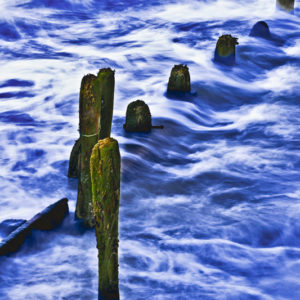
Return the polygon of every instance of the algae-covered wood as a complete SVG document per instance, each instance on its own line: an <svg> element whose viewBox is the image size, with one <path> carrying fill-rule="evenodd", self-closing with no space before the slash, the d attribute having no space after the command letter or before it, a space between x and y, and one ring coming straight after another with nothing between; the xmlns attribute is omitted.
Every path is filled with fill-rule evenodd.
<svg viewBox="0 0 300 300"><path fill-rule="evenodd" d="M137 100L130 103L127 108L126 115L126 122L124 125L124 129L129 132L148 132L150 131L152 126L151 115L150 110L148 106L144 101L140 100Z"/></svg>
<svg viewBox="0 0 300 300"><path fill-rule="evenodd" d="M92 200L95 219L99 266L99 293L102 299L119 299L118 276L118 225L119 209L120 187L120 156L118 142L112 138L107 138L100 141L94 146L90 161L91 167L91 172L92 190L93 196Z"/></svg>
<svg viewBox="0 0 300 300"><path fill-rule="evenodd" d="M181 65L176 65L172 68L168 83L168 91L173 92L171 91L186 92L190 92L191 88L190 81L190 75L188 67L185 65L179 64Z"/></svg>
<svg viewBox="0 0 300 300"><path fill-rule="evenodd" d="M235 49L236 45L238 45L238 38L232 37L233 36L226 34L228 35L224 35L220 36L217 42L215 51L215 55L214 57L215 61L230 65L235 63L235 54L236 50Z"/></svg>
<svg viewBox="0 0 300 300"><path fill-rule="evenodd" d="M91 227L94 226L94 221L92 209L92 193L90 173L90 158L92 150L94 146L100 138L105 138L110 136L112 117L113 113L114 91L114 72L109 68L104 68L99 71L97 76L90 74L83 77L80 93L79 122L80 138L79 173L78 192L76 208L76 217L83 220L85 224Z"/></svg>

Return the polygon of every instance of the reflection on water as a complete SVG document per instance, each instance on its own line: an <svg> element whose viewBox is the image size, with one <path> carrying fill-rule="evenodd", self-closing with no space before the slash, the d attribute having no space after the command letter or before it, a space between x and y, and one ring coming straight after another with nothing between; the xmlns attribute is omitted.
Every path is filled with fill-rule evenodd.
<svg viewBox="0 0 300 300"><path fill-rule="evenodd" d="M294 14L276 10L276 1L258 0L238 3L232 0L179 2L175 0L127 1L40 1L16 0L12 2L1 2L0 38L1 60L0 89L0 147L1 181L0 222L9 219L28 219L56 200L68 196L71 213L60 228L52 232L35 232L20 251L10 257L0 258L0 299L97 299L97 251L94 231L85 229L74 221L77 181L66 176L71 148L78 137L78 95L82 76L104 67L116 69L115 105L112 136L119 141L122 159L122 188L120 212L120 299L298 299L300 294L298 281L300 252L299 129L300 61L299 4L296 0ZM164 130L153 130L149 133L127 133L123 129L127 104L140 98L148 104L155 124L164 125ZM235 66L217 65L213 60L216 41L224 33L239 38ZM171 68L180 63L188 65L191 76L191 93L170 96L166 91ZM269 25L270 37L257 37L250 34L252 28L260 20Z"/></svg>

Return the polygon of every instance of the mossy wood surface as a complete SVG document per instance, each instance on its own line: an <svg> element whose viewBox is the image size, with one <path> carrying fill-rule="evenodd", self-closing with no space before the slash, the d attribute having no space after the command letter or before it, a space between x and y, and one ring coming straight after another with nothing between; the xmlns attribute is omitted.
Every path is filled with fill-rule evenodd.
<svg viewBox="0 0 300 300"><path fill-rule="evenodd" d="M216 48L218 55L222 56L223 57L227 57L231 55L235 54L235 46L238 45L237 38L233 37L230 35L223 35L218 39L217 43Z"/></svg>
<svg viewBox="0 0 300 300"><path fill-rule="evenodd" d="M188 67L185 65L179 64L181 65L176 65L172 68L168 84L168 91L169 91L190 92L191 88L190 83L190 76Z"/></svg>
<svg viewBox="0 0 300 300"><path fill-rule="evenodd" d="M230 35L222 35L218 40L216 46L215 53L214 57L215 61L225 64L229 65L233 65L235 62L235 46L238 45L238 38L233 37Z"/></svg>
<svg viewBox="0 0 300 300"><path fill-rule="evenodd" d="M126 122L124 126L125 130L131 132L148 132L150 131L152 126L151 115L150 110L148 106L144 101L140 100L137 100L130 103L127 108L126 115Z"/></svg>
<svg viewBox="0 0 300 300"><path fill-rule="evenodd" d="M100 69L97 77L91 74L84 76L82 81L80 93L79 121L80 137L79 174L78 191L76 210L76 216L84 221L85 224L91 227L94 226L94 219L92 209L92 192L90 172L90 157L94 146L100 138L110 137L111 126L113 111L114 89L114 72L110 68Z"/></svg>
<svg viewBox="0 0 300 300"><path fill-rule="evenodd" d="M70 155L68 173L68 177L74 178L78 178L79 172L79 163L80 145L80 139L77 139L73 147Z"/></svg>
<svg viewBox="0 0 300 300"><path fill-rule="evenodd" d="M92 200L96 226L96 231L99 266L99 291L101 298L106 300L111 299L119 299L118 276L118 225L119 209L120 187L120 156L118 142L111 138L107 138L99 141L94 147L90 160L91 168L92 191L93 195Z"/></svg>

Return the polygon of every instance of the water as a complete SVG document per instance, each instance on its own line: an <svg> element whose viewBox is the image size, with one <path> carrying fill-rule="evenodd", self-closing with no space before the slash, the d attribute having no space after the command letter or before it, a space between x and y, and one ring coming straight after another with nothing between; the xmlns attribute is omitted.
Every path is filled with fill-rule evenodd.
<svg viewBox="0 0 300 300"><path fill-rule="evenodd" d="M300 299L300 221L299 158L300 40L299 0L293 15L275 10L275 1L255 0L238 3L232 0L204 1L114 1L38 0L0 1L1 12L0 41L1 56L0 91L0 147L1 181L0 222L10 218L27 219L58 199L68 196L71 213L61 228L49 233L35 232L18 253L0 260L0 299L97 299L97 252L94 230L85 230L73 221L77 190L77 180L67 178L68 159L72 147L78 136L78 97L81 78L88 73L96 73L99 68L110 67L116 70L115 105L112 136L118 139L121 148L122 168L120 219L120 299L173 299L242 300ZM154 125L164 125L164 129L145 134L124 133L123 128L127 104L140 98L149 104ZM188 64L191 74L192 94L174 99L165 93L172 66L179 63ZM229 33L239 38L235 67L214 65L213 55L217 37ZM273 40L248 37L252 26L262 19L269 24Z"/></svg>

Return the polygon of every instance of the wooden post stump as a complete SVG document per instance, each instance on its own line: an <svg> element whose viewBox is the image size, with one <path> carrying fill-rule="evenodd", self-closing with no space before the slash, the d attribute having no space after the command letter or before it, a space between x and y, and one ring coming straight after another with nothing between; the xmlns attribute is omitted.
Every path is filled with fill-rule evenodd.
<svg viewBox="0 0 300 300"><path fill-rule="evenodd" d="M216 46L214 59L218 62L229 65L231 65L235 63L235 46L238 45L237 38L233 37L230 35L222 35L218 40Z"/></svg>
<svg viewBox="0 0 300 300"><path fill-rule="evenodd" d="M265 38L267 39L271 37L271 33L270 32L269 27L266 22L262 21L260 21L256 23L251 30L250 35L250 36L257 37Z"/></svg>
<svg viewBox="0 0 300 300"><path fill-rule="evenodd" d="M127 108L126 115L126 122L124 126L124 129L129 132L148 132L150 131L152 126L151 115L150 110L148 106L144 101L140 100L137 100L130 103Z"/></svg>
<svg viewBox="0 0 300 300"><path fill-rule="evenodd" d="M174 65L174 66L171 71L168 84L168 91L170 92L174 91L175 92L190 92L191 88L190 83L190 76L188 67L185 65L180 64L178 65Z"/></svg>
<svg viewBox="0 0 300 300"><path fill-rule="evenodd" d="M94 146L100 138L105 138L110 136L112 117L113 113L114 91L114 72L110 68L100 69L97 77L91 74L83 76L80 93L79 123L80 133L79 177L78 186L78 192L76 208L76 217L83 220L86 225L93 227L94 225L94 219L92 209L92 190L90 172L90 157Z"/></svg>
<svg viewBox="0 0 300 300"><path fill-rule="evenodd" d="M292 0L276 0L276 4L278 8L284 10L288 12L292 12L294 9L294 2L296 1Z"/></svg>
<svg viewBox="0 0 300 300"><path fill-rule="evenodd" d="M112 138L106 138L98 142L93 149L90 162L92 187L92 192L93 196L92 201L95 221L99 266L99 299L108 300L119 299L118 274L118 223L119 209L120 187L120 156L118 142Z"/></svg>
<svg viewBox="0 0 300 300"><path fill-rule="evenodd" d="M79 172L79 164L80 146L80 139L77 139L73 147L70 155L68 173L68 177L73 178L78 178Z"/></svg>

